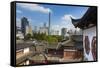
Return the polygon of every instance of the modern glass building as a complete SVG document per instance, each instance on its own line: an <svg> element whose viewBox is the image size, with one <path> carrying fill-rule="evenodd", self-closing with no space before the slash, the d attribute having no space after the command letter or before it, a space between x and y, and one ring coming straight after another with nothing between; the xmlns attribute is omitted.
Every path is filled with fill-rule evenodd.
<svg viewBox="0 0 100 68"><path fill-rule="evenodd" d="M30 26L29 25L29 22L26 17L23 17L21 20L21 29L24 36L25 36L26 32L26 27Z"/></svg>

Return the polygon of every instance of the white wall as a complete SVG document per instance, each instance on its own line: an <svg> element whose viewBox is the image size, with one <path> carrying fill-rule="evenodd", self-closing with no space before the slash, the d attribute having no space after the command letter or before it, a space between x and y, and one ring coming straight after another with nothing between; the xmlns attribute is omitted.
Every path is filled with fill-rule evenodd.
<svg viewBox="0 0 100 68"><path fill-rule="evenodd" d="M84 50L85 55L84 53L85 57L89 60L87 61L93 61L93 58L91 50L91 45L93 36L96 36L96 26L94 27L92 27L88 29L83 30L83 42L86 35L87 37L88 35L90 44L89 47L90 45L90 50L89 54L86 54L85 49ZM85 44L84 45L85 41L83 44L83 47ZM85 48L86 47L84 47L84 48Z"/></svg>
<svg viewBox="0 0 100 68"><path fill-rule="evenodd" d="M29 52L29 47L25 48L24 49L24 54Z"/></svg>

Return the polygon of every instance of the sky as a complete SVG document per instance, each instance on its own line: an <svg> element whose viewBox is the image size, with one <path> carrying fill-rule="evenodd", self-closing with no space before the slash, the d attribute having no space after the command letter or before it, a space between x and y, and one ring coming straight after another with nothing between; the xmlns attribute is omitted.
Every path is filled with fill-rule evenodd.
<svg viewBox="0 0 100 68"><path fill-rule="evenodd" d="M74 29L75 29L71 21L71 20L70 16L71 17L75 19L77 19L82 18L82 17L85 13L89 7L75 6L61 5L54 5L40 4L25 3L17 3L16 8L16 16L17 26L19 26L20 28L21 24L21 19L22 17L26 17L27 18L29 22L32 27L33 31L34 30L34 26L41 27L42 27L45 22L48 27L49 11L51 14L51 29L56 30L61 30L61 28Z"/></svg>

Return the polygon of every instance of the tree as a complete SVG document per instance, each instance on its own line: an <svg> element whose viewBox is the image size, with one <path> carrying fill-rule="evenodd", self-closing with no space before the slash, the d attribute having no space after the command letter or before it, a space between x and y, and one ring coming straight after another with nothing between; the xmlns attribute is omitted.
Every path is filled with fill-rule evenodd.
<svg viewBox="0 0 100 68"><path fill-rule="evenodd" d="M17 37L16 36L16 40L19 40L21 38Z"/></svg>
<svg viewBox="0 0 100 68"><path fill-rule="evenodd" d="M33 39L32 38L31 34L27 34L24 39L27 40Z"/></svg>

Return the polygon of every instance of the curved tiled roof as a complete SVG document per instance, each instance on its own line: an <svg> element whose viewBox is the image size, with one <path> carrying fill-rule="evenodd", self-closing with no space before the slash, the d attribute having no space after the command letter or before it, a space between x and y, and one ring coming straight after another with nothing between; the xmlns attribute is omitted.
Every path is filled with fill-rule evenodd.
<svg viewBox="0 0 100 68"><path fill-rule="evenodd" d="M69 40L62 42L57 45L56 49L59 49L61 47L65 47L63 46L76 48L79 49L81 49L83 46L82 47L83 43L82 37L84 36L81 35L73 35L71 36L70 36Z"/></svg>
<svg viewBox="0 0 100 68"><path fill-rule="evenodd" d="M93 24L90 26L93 26L97 24L97 7L89 7L86 13L85 13L81 19L75 19L71 18L72 22L72 24L76 27L82 28L83 29L87 27L87 28L90 27L89 24Z"/></svg>
<svg viewBox="0 0 100 68"><path fill-rule="evenodd" d="M24 43L16 43L16 50L18 50L26 48L31 46L35 44L31 43L28 43L22 42Z"/></svg>

